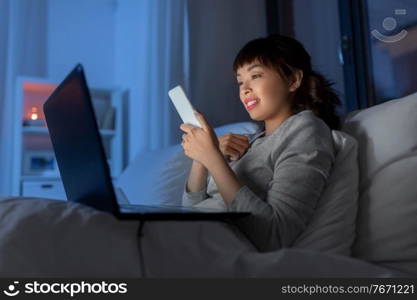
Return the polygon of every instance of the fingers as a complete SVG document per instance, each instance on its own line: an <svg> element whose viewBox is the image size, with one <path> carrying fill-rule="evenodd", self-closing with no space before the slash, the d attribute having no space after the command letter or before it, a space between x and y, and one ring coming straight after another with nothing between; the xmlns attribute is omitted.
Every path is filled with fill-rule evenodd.
<svg viewBox="0 0 417 300"><path fill-rule="evenodd" d="M241 156L247 151L248 147L242 147L241 145L237 145L233 143L229 143L227 146L232 149L238 152L239 153L239 157Z"/></svg>
<svg viewBox="0 0 417 300"><path fill-rule="evenodd" d="M185 123L181 124L180 129L185 132L186 132L186 134L193 135L197 132L195 131L201 130L201 128L197 127L194 126L189 124L183 124Z"/></svg>
<svg viewBox="0 0 417 300"><path fill-rule="evenodd" d="M230 136L236 139L244 142L248 142L249 140L248 136L244 135L236 134L233 133L229 133L225 136Z"/></svg>
<svg viewBox="0 0 417 300"><path fill-rule="evenodd" d="M189 124L186 124L184 123L180 125L180 129L185 132L188 133L190 133L195 127Z"/></svg>
<svg viewBox="0 0 417 300"><path fill-rule="evenodd" d="M238 151L242 154L250 147L246 144L245 145L239 144L234 141L231 141L227 144L231 147Z"/></svg>
<svg viewBox="0 0 417 300"><path fill-rule="evenodd" d="M234 138L230 138L232 139L226 139L226 142L228 142L235 145L239 146L243 148L247 148L249 147L249 143L248 141L244 141Z"/></svg>
<svg viewBox="0 0 417 300"><path fill-rule="evenodd" d="M207 130L211 129L211 127L208 123L208 122L202 114L195 110L194 109L194 113L196 117L202 126L203 129Z"/></svg>
<svg viewBox="0 0 417 300"><path fill-rule="evenodd" d="M247 137L245 136L241 136L237 137L237 135L230 133L220 138L219 139L219 147L221 151L224 155L229 155L236 159L240 157L246 152L249 147L249 142Z"/></svg>
<svg viewBox="0 0 417 300"><path fill-rule="evenodd" d="M248 148L247 146L243 146L236 144L232 142L228 142L226 143L220 143L220 149L223 154L226 154L238 157L240 157L245 153Z"/></svg>
<svg viewBox="0 0 417 300"><path fill-rule="evenodd" d="M239 135L235 135L235 134L230 133L222 137L221 141L226 142L226 143L229 142L239 145L243 147L249 147L249 141L248 137Z"/></svg>
<svg viewBox="0 0 417 300"><path fill-rule="evenodd" d="M181 144L184 148L184 144L188 142L188 140L189 136L187 134L183 134L182 137L182 143Z"/></svg>
<svg viewBox="0 0 417 300"><path fill-rule="evenodd" d="M226 146L220 149L223 154L231 156L232 159L236 159L240 157L241 156L240 152L229 146Z"/></svg>

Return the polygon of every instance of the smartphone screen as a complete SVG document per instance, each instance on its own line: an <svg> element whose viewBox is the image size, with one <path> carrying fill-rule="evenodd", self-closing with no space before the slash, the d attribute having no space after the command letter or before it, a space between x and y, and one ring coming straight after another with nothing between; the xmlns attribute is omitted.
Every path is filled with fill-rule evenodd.
<svg viewBox="0 0 417 300"><path fill-rule="evenodd" d="M183 123L192 125L197 127L201 127L201 126L198 120L194 114L193 107L191 103L185 93L183 89L180 85L179 85L169 91L168 94L175 107L183 122Z"/></svg>

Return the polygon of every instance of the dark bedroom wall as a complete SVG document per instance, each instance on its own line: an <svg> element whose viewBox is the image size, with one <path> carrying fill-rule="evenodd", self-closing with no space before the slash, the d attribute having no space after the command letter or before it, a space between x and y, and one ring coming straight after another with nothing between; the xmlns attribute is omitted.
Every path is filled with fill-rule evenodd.
<svg viewBox="0 0 417 300"><path fill-rule="evenodd" d="M205 113L212 125L216 126L237 121L250 120L249 116L239 100L238 88L232 68L232 64L236 54L245 43L252 39L266 35L266 19L265 2L260 0L189 0L188 0L190 29L190 97L198 109Z"/></svg>
<svg viewBox="0 0 417 300"><path fill-rule="evenodd" d="M344 95L343 68L339 61L338 54L340 42L338 0L293 0L294 27L293 30L296 38L304 45L312 57L313 67L335 83L334 88L339 92L343 103L345 100ZM344 106L340 108L340 113L345 113L345 108Z"/></svg>

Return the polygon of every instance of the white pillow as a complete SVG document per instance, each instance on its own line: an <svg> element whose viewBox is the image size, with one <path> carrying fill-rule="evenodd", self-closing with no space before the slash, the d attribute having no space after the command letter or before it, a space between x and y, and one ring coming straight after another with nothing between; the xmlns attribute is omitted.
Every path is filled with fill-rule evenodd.
<svg viewBox="0 0 417 300"><path fill-rule="evenodd" d="M417 178L416 180L417 161L415 157L417 153L417 92L406 97L390 101L349 115L345 122L344 129L357 139L359 144L360 186L359 212L357 222L357 238L353 246L353 256L370 261L387 264L400 270L417 274Z"/></svg>
<svg viewBox="0 0 417 300"><path fill-rule="evenodd" d="M217 136L222 136L227 134L228 133L233 133L245 135L248 134L252 134L256 132L261 129L261 124L253 122L239 122L237 123L227 124L216 128L214 129L216 133Z"/></svg>
<svg viewBox="0 0 417 300"><path fill-rule="evenodd" d="M359 258L417 275L417 171L417 152L415 154L395 161L377 173L362 194L360 200L360 209L358 219L358 236L353 249L354 255Z"/></svg>
<svg viewBox="0 0 417 300"><path fill-rule="evenodd" d="M138 154L132 162L121 175L118 180L118 184L122 189L131 203L140 204L162 204L181 205L183 190L186 181L191 167L192 160L185 156L181 145L175 145L159 150L145 151ZM231 132L238 134L252 134L258 131L261 127L257 123L251 122L239 122L218 127L214 129L218 137Z"/></svg>
<svg viewBox="0 0 417 300"><path fill-rule="evenodd" d="M296 248L301 248L334 254L351 255L351 247L355 237L355 230L357 210L358 191L359 171L357 157L357 143L355 139L344 132L332 130L332 136L336 151L336 158L329 177L328 182L319 201L315 212L311 221L304 232L298 237L293 245Z"/></svg>
<svg viewBox="0 0 417 300"><path fill-rule="evenodd" d="M135 204L163 204L180 205L182 193L182 189L188 176L192 161L184 155L181 145L175 145L163 149L146 151L139 153L136 157L120 176L118 181L118 185L124 192L127 197L129 202Z"/></svg>
<svg viewBox="0 0 417 300"><path fill-rule="evenodd" d="M355 137L359 144L360 184L360 191L367 188L374 175L382 169L388 164L396 160L403 155L417 151L417 93L416 93L400 99L392 100L376 106L349 114L344 123L343 130Z"/></svg>

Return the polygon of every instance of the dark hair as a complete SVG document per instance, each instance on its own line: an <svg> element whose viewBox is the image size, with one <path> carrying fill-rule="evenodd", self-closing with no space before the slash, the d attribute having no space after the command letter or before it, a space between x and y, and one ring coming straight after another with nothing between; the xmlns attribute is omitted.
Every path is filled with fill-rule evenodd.
<svg viewBox="0 0 417 300"><path fill-rule="evenodd" d="M301 43L290 37L275 34L264 38L260 38L250 41L240 50L235 59L233 65L233 69L236 73L238 69L244 65L257 60L262 64L277 70L281 77L288 80L293 76L295 69L303 70L303 77L300 86L295 93L292 109L293 113L297 113L306 109L310 109L332 129L340 129L340 119L335 111L335 107L341 103L338 95L332 87L333 83L329 81L320 74L312 70L310 55L307 52Z"/></svg>

